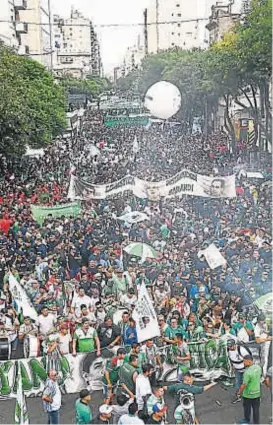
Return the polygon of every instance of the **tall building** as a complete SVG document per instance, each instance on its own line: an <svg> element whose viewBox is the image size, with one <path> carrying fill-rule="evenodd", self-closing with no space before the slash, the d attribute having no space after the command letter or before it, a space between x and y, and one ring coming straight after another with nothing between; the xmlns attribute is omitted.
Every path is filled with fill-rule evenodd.
<svg viewBox="0 0 273 425"><path fill-rule="evenodd" d="M71 75L78 78L82 78L88 74L101 75L101 67L100 48L97 35L91 22L89 19L84 17L79 11L72 9L70 18L65 20L56 15L53 17L54 25L54 30L53 34L54 40L54 44L57 50L57 54L56 63L54 63L54 70L57 75Z"/></svg>
<svg viewBox="0 0 273 425"><path fill-rule="evenodd" d="M13 48L17 49L19 53L23 54L27 53L28 49L26 47L22 42L21 35L27 31L27 26L22 21L22 11L27 10L27 0L1 0L0 9L0 41L6 45Z"/></svg>
<svg viewBox="0 0 273 425"><path fill-rule="evenodd" d="M224 1L218 2L211 8L211 14L209 18L209 23L205 26L209 32L209 44L222 40L224 36L241 18L243 10L242 6L242 2L236 1L232 2L228 1Z"/></svg>
<svg viewBox="0 0 273 425"><path fill-rule="evenodd" d="M153 53L171 48L179 47L184 49L201 48L206 47L206 27L212 6L217 0L150 0L147 10L147 36L148 52Z"/></svg>
<svg viewBox="0 0 273 425"><path fill-rule="evenodd" d="M141 38L139 35L138 39L137 44L131 47L128 47L124 58L123 68L123 75L127 75L127 74L140 66L142 61L145 56L145 48L142 44L141 42Z"/></svg>
<svg viewBox="0 0 273 425"><path fill-rule="evenodd" d="M51 7L51 0L27 0L27 8L20 11L20 20L26 24L26 29L21 34L22 45L28 46L29 56L38 61L49 69L52 69L53 53L54 47L52 43Z"/></svg>

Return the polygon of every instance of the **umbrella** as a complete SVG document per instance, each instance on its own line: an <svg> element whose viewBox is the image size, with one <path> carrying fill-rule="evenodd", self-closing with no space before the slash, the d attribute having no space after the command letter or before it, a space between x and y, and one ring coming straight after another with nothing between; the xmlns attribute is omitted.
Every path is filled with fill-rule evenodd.
<svg viewBox="0 0 273 425"><path fill-rule="evenodd" d="M144 243L138 242L132 242L124 248L124 251L128 253L129 255L133 255L141 258L141 261L144 262L146 258L157 258L158 254L152 247Z"/></svg>
<svg viewBox="0 0 273 425"><path fill-rule="evenodd" d="M255 303L259 309L264 311L267 312L272 312L273 298L273 294L272 292L262 296L255 301Z"/></svg>

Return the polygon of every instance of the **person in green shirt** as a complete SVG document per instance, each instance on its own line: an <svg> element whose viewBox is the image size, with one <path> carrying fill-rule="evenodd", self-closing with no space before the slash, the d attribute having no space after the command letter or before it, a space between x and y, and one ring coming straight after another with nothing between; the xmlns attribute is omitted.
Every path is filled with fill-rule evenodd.
<svg viewBox="0 0 273 425"><path fill-rule="evenodd" d="M97 332L94 328L90 326L89 318L82 318L82 327L77 329L74 333L73 339L72 350L72 355L76 357L76 352L90 352L94 351L96 346L97 357L101 355L100 341L98 337Z"/></svg>
<svg viewBox="0 0 273 425"><path fill-rule="evenodd" d="M123 347L119 347L117 351L117 355L111 359L107 361L105 370L102 379L104 396L107 397L108 393L112 393L112 389L117 385L119 378L119 371L125 360L126 352L126 351Z"/></svg>
<svg viewBox="0 0 273 425"><path fill-rule="evenodd" d="M240 423L250 423L251 415L251 408L253 411L253 424L260 424L260 411L259 413L260 406L261 386L262 366L253 364L253 359L251 355L246 355L243 360L246 369L243 375L243 382L238 392L238 397L242 395L243 399L244 417L243 421Z"/></svg>
<svg viewBox="0 0 273 425"><path fill-rule="evenodd" d="M181 334L183 335L185 334L184 330L181 325L180 327L178 324L178 322L176 318L172 317L170 322L170 326L165 330L164 337L165 342L169 343L170 344L175 344L177 343L176 336L177 334Z"/></svg>
<svg viewBox="0 0 273 425"><path fill-rule="evenodd" d="M90 406L87 404L90 402L91 398L90 392L86 389L84 389L80 391L79 395L79 399L77 399L75 403L76 419L76 423L77 425L90 424L92 420L92 412Z"/></svg>

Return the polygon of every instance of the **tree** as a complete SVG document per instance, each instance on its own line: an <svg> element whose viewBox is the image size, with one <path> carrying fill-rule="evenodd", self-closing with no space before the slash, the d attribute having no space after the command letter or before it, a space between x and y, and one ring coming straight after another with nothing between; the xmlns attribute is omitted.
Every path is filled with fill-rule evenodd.
<svg viewBox="0 0 273 425"><path fill-rule="evenodd" d="M80 79L69 76L60 79L59 82L60 86L64 88L68 93L75 94L84 94L91 97L96 97L103 92L109 88L109 82L105 79L95 76L89 75L84 79Z"/></svg>
<svg viewBox="0 0 273 425"><path fill-rule="evenodd" d="M66 104L64 92L62 88L55 84L53 76L41 65L36 61L19 56L4 46L0 46L0 153L6 156L19 156L24 153L27 145L34 147L43 147L64 130L66 123Z"/></svg>

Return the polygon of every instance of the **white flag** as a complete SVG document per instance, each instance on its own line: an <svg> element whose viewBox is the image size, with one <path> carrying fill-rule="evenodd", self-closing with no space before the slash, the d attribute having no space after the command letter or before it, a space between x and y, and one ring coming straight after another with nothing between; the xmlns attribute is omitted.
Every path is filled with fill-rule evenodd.
<svg viewBox="0 0 273 425"><path fill-rule="evenodd" d="M226 261L219 250L215 245L216 244L210 244L209 247L204 250L198 251L198 255L199 259L202 255L206 258L208 264L211 269L214 269L220 266L226 265Z"/></svg>
<svg viewBox="0 0 273 425"><path fill-rule="evenodd" d="M138 296L138 300L132 315L133 318L136 322L136 328L138 343L142 342L155 337L160 336L160 331L157 318L156 313L154 309L153 304L146 288L145 283L142 283L139 290Z"/></svg>
<svg viewBox="0 0 273 425"><path fill-rule="evenodd" d="M26 292L20 284L10 272L9 279L9 285L12 296L14 300L15 300L18 307L18 312L22 309L24 317L25 316L29 316L32 320L36 321L38 317L37 313L32 304Z"/></svg>
<svg viewBox="0 0 273 425"><path fill-rule="evenodd" d="M26 402L22 383L21 367L21 363L19 360L18 365L18 371L17 392L17 396L15 408L15 424L18 425L27 425L29 424L29 420Z"/></svg>
<svg viewBox="0 0 273 425"><path fill-rule="evenodd" d="M134 211L123 215L119 217L116 218L119 220L124 221L129 224L133 224L146 220L150 220L149 216L142 212Z"/></svg>
<svg viewBox="0 0 273 425"><path fill-rule="evenodd" d="M136 155L139 151L139 145L137 140L137 136L135 136L133 144L133 151Z"/></svg>

